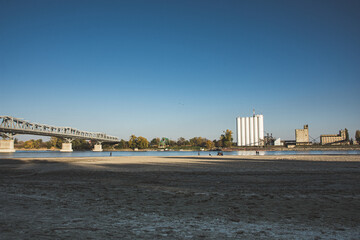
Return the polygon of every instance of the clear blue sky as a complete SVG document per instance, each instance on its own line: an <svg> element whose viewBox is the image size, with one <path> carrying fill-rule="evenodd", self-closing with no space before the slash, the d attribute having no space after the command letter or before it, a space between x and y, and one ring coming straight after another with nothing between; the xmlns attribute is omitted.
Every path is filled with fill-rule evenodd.
<svg viewBox="0 0 360 240"><path fill-rule="evenodd" d="M255 1L202 1L168 0L160 1L136 0L124 1L0 0L0 73L1 91L0 114L18 117L37 122L61 126L69 126L83 130L100 131L126 139L132 134L149 138L166 136L172 138L201 136L211 139L218 138L225 129L235 130L235 117L240 116L251 116L253 108L264 115L265 130L282 139L294 139L294 129L309 123L310 136L317 137L321 134L337 133L340 129L349 128L351 138L360 127L360 1L333 1L329 0L295 1Z"/></svg>

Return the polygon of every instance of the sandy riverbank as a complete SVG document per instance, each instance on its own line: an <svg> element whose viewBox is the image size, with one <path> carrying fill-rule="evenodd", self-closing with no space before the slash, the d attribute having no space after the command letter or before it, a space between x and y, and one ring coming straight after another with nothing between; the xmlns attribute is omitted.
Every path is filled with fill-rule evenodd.
<svg viewBox="0 0 360 240"><path fill-rule="evenodd" d="M294 156L160 157L112 157L29 159L0 159L0 232L4 238L22 239L27 238L42 239L66 238L147 239L265 239L360 239L360 215L360 155L331 156Z"/></svg>

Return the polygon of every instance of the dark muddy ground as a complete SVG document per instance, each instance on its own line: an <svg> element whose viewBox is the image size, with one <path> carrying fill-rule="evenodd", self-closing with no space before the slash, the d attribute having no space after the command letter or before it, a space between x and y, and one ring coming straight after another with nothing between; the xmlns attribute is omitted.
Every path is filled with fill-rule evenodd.
<svg viewBox="0 0 360 240"><path fill-rule="evenodd" d="M311 156L273 157L253 157L235 158L167 158L151 157L111 158L111 161L100 159L69 159L65 160L47 159L0 159L0 239L190 239L360 239L360 156L321 156L321 161L316 161L317 156Z"/></svg>

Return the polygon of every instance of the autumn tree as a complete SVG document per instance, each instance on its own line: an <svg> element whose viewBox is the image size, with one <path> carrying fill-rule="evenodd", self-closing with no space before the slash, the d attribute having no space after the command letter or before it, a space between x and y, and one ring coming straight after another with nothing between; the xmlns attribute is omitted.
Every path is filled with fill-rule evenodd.
<svg viewBox="0 0 360 240"><path fill-rule="evenodd" d="M34 144L34 148L38 149L42 147L43 142L42 139L37 139L39 140L31 140L35 143L32 144Z"/></svg>
<svg viewBox="0 0 360 240"><path fill-rule="evenodd" d="M232 134L233 134L231 130L227 129L224 133L224 134L221 135L220 139L222 143L223 146L225 147L229 147L231 146L233 141Z"/></svg>
<svg viewBox="0 0 360 240"><path fill-rule="evenodd" d="M211 149L215 147L213 146L215 146L213 141L209 140L207 140L206 143L206 147L207 149Z"/></svg>
<svg viewBox="0 0 360 240"><path fill-rule="evenodd" d="M27 140L29 141L25 141L24 146L24 148L29 149L33 149L34 147L34 140Z"/></svg>
<svg viewBox="0 0 360 240"><path fill-rule="evenodd" d="M136 144L137 137L135 135L131 135L129 140L128 143L130 148L135 149L137 146L137 142Z"/></svg>
<svg viewBox="0 0 360 240"><path fill-rule="evenodd" d="M147 139L143 137L139 136L139 137L134 136L136 135L131 135L130 138L129 143L129 147L133 149L137 148L142 149L148 148L149 143Z"/></svg>

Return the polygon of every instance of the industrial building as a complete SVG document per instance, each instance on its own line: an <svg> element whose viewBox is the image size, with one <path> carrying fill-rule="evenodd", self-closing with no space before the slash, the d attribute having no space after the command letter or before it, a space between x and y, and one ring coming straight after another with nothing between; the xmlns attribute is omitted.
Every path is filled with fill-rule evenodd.
<svg viewBox="0 0 360 240"><path fill-rule="evenodd" d="M255 112L252 117L236 117L236 122L237 146L263 146L264 144L264 128L263 115L255 115Z"/></svg>
<svg viewBox="0 0 360 240"><path fill-rule="evenodd" d="M297 145L308 145L310 144L309 139L309 132L308 125L304 125L304 128L302 129L295 129L296 146Z"/></svg>
<svg viewBox="0 0 360 240"><path fill-rule="evenodd" d="M334 145L338 145L342 144L347 143L348 139L347 140L347 135L346 130L341 130L340 129L339 134L333 134L321 135L320 137L320 141L321 145L325 145L329 144Z"/></svg>
<svg viewBox="0 0 360 240"><path fill-rule="evenodd" d="M277 146L282 146L285 144L280 140L282 139L278 138L274 141L274 145Z"/></svg>

